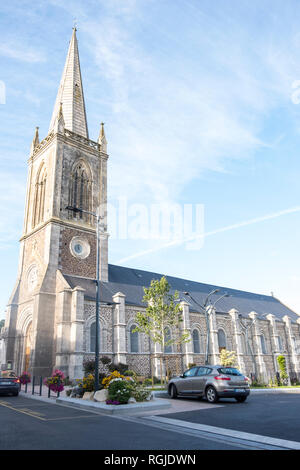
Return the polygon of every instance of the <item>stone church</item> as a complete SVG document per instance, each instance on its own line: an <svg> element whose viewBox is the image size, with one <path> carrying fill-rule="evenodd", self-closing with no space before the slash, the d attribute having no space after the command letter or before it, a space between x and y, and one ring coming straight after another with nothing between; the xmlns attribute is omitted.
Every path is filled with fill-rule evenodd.
<svg viewBox="0 0 300 470"><path fill-rule="evenodd" d="M109 356L115 363L122 362L143 375L160 375L159 348L145 336L134 331L136 313L146 307L142 302L144 286L149 286L152 279L160 279L160 274L108 264L108 237L106 216L107 190L107 145L103 123L97 141L93 141L89 137L76 33L74 28L47 136L40 141L37 127L33 140L28 161L28 176L23 233L20 242L20 255L17 279L7 307L5 325L1 333L4 350L4 362L10 362L18 374L27 369L33 376L49 376L54 367L61 368L70 379L83 377L82 363L87 358L95 355L96 244L96 224L92 214L100 207L103 224L100 236L100 356ZM220 351L225 348L236 352L238 367L246 374L255 373L265 379L273 377L278 369L276 358L280 353L285 356L289 372L300 377L300 351L297 345L300 338L300 317L274 297L219 287L167 276L173 291L179 291L183 312L183 325L190 333L191 341L182 345L179 349L167 348L169 368L173 371L186 369L190 363L205 364L207 324L209 325L209 363L218 363ZM210 302L209 316L200 307L209 296ZM68 206L82 208L85 212L73 212Z"/></svg>

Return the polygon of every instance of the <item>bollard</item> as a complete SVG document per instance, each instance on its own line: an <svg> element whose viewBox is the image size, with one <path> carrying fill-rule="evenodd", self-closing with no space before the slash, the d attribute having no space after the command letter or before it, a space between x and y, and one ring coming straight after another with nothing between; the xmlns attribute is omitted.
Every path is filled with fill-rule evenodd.
<svg viewBox="0 0 300 470"><path fill-rule="evenodd" d="M25 386L25 393L27 393L27 385L28 385L26 381Z"/></svg>
<svg viewBox="0 0 300 470"><path fill-rule="evenodd" d="M32 385L32 395L34 395L35 381L35 376L33 376Z"/></svg>
<svg viewBox="0 0 300 470"><path fill-rule="evenodd" d="M40 390L39 394L41 397L42 393L42 377L40 377Z"/></svg>

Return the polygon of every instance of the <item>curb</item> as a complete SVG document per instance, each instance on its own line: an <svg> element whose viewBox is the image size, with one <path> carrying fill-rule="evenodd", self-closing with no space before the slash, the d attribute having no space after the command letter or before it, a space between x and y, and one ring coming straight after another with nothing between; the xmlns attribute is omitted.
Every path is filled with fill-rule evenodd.
<svg viewBox="0 0 300 470"><path fill-rule="evenodd" d="M62 404L65 406L70 406L82 409L94 411L105 414L114 415L129 415L141 412L157 410L171 408L171 403L160 400L155 399L150 402L146 402L122 405L108 405L101 403L97 402L71 398L57 398L56 401L57 404Z"/></svg>
<svg viewBox="0 0 300 470"><path fill-rule="evenodd" d="M300 395L300 387L296 388L290 387L292 388L264 388L250 389L250 393L249 397L251 394L262 393L266 393L264 394L271 393L299 393ZM152 393L155 397L162 398L168 398L170 399L168 392L160 391L153 391Z"/></svg>
<svg viewBox="0 0 300 470"><path fill-rule="evenodd" d="M290 387L292 388L272 388L250 389L250 394L255 393L300 393L300 387L296 388Z"/></svg>

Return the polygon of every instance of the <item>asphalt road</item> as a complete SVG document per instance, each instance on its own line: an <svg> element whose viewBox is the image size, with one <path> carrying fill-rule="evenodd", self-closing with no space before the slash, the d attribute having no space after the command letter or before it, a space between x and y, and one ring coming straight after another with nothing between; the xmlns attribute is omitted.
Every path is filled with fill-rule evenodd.
<svg viewBox="0 0 300 470"><path fill-rule="evenodd" d="M233 399L226 399L218 401L219 406L211 409L195 410L189 412L165 414L160 415L170 418L202 424L251 433L281 439L300 442L300 393L274 393L258 394L252 393L245 403L238 403ZM177 400L189 400L184 397Z"/></svg>
<svg viewBox="0 0 300 470"><path fill-rule="evenodd" d="M56 404L20 396L18 397L0 397L0 450L129 450L224 450L259 449L259 445L249 441L229 438L221 435L213 435L198 431L191 425L190 429L173 426L158 421L154 422L144 417L112 417ZM245 403L240 404L233 400L222 400L217 407L204 407L190 411L157 414L157 418L163 417L238 431L292 441L300 441L300 394L287 393L251 395Z"/></svg>
<svg viewBox="0 0 300 470"><path fill-rule="evenodd" d="M188 435L184 432L175 432L149 426L128 420L96 414L55 404L43 402L20 396L18 397L0 397L0 450L53 450L57 449L68 450L95 450L99 449L110 450L193 450L197 449L216 450L228 450L241 449L241 446L221 441Z"/></svg>

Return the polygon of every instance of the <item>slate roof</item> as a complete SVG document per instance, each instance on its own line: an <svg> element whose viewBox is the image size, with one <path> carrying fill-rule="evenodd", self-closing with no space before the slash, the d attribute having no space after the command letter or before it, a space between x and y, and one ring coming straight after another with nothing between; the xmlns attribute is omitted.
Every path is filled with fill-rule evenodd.
<svg viewBox="0 0 300 470"><path fill-rule="evenodd" d="M184 292L189 292L196 302L203 304L207 295L215 289L219 289L219 292L211 297L212 303L225 293L229 293L229 297L221 299L216 305L217 313L227 313L230 309L235 308L245 317L252 311L257 312L260 319L263 314L273 314L279 321L287 314L294 323L300 316L284 305L275 297L247 292L188 280L165 275L171 287L171 292L178 291L181 300L187 300L190 305L190 310L194 312L201 311L196 303L183 295ZM137 306L145 306L142 301L144 293L143 286L148 287L153 279L160 279L162 274L125 267L113 265L109 265L108 273L109 277L109 282L101 282L100 296L101 302L112 303L112 295L118 292L122 292L126 297L126 304ZM85 299L95 300L96 289L94 280L63 274L67 281L72 288L79 286L85 289Z"/></svg>

